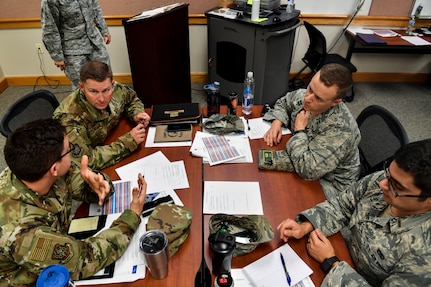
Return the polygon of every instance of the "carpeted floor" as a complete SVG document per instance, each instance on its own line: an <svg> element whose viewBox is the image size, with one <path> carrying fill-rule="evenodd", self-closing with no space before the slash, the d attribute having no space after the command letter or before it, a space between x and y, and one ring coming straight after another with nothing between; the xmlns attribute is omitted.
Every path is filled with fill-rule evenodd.
<svg viewBox="0 0 431 287"><path fill-rule="evenodd" d="M405 128L411 142L427 138L431 138L431 84L405 83L355 83L355 97L353 101L347 104L355 118L367 106L375 104L383 106L391 112L398 118ZM0 115L18 98L33 91L34 87L30 86L20 87L8 87L0 96ZM206 97L203 88L203 83L192 83L192 102L199 102L202 106L206 104ZM43 86L36 89L47 89L52 91L60 101L70 94L70 86L61 86L53 87ZM0 171L6 167L3 154L3 149L5 142L5 138L0 135L0 146L1 150L0 157Z"/></svg>

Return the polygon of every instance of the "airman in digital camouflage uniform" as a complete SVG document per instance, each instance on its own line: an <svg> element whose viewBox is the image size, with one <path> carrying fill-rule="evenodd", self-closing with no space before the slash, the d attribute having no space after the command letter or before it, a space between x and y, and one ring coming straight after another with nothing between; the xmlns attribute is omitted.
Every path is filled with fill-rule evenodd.
<svg viewBox="0 0 431 287"><path fill-rule="evenodd" d="M360 140L360 132L357 126L356 121L342 100L352 85L352 76L350 71L342 65L336 64L328 64L315 74L307 88L290 92L276 102L275 107L264 115L264 120L272 121L271 128L264 134L264 140L269 147L278 144L281 140L281 126L287 127L294 133L286 144L285 150L277 150L272 164L259 165L259 168L280 170L294 172L303 178L309 180L319 180L327 199L333 197L358 179L360 170L360 161L358 147Z"/></svg>
<svg viewBox="0 0 431 287"><path fill-rule="evenodd" d="M145 139L146 133L145 129L149 123L150 119L149 115L144 112L144 105L131 88L114 81L110 67L104 63L96 61L89 61L82 66L80 77L79 88L63 100L54 112L53 117L60 120L65 127L68 138L75 145L72 154L72 159L78 161L84 154L89 156L89 167L95 169L101 169L112 165L136 150ZM105 140L124 115L137 125L110 145L104 145Z"/></svg>
<svg viewBox="0 0 431 287"><path fill-rule="evenodd" d="M82 65L89 60L96 60L101 61L109 65L110 62L108 53L104 43L109 44L111 41L111 36L102 14L101 9L97 0L42 0L41 5L42 40L55 65L61 69L72 82L72 90L78 89L79 73Z"/></svg>
<svg viewBox="0 0 431 287"><path fill-rule="evenodd" d="M84 240L79 240L67 235L72 216L71 211L72 199L102 203L112 188L109 179L105 179L102 174L93 172L87 168L87 157L83 156L81 169L69 159L71 148L64 129L59 122L53 119L45 119L32 122L17 129L8 136L5 148L5 157L8 167L0 175L0 286L34 286L38 276L44 267L53 264L63 264L69 271L73 280L85 278L108 266L123 254L140 223L140 218L145 200L146 182L140 174L138 180L143 186L140 198L136 187L133 191L133 198L130 206L109 228L98 235Z"/></svg>
<svg viewBox="0 0 431 287"><path fill-rule="evenodd" d="M291 237L300 238L308 234L310 235L307 249L310 255L319 262L324 262L328 258L334 258L326 265L329 271L321 286L431 286L431 139L421 141L414 142L402 147L395 153L393 161L385 166L385 170L365 177L353 185L334 200L329 200L301 213L296 220L287 219L278 226L281 238L286 241ZM338 232L342 227L347 227L352 233L347 240L350 253L356 270L347 263L338 259L332 245L326 237Z"/></svg>

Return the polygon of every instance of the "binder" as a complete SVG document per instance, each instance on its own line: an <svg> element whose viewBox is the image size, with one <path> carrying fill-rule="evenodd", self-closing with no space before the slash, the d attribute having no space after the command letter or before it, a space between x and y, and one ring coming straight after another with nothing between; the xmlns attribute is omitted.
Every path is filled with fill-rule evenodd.
<svg viewBox="0 0 431 287"><path fill-rule="evenodd" d="M151 119L150 123L153 125L167 124L176 123L189 123L194 124L198 123L201 115L199 105L198 103L181 103L179 104L165 104L153 105L151 109Z"/></svg>
<svg viewBox="0 0 431 287"><path fill-rule="evenodd" d="M374 45L386 45L386 43L384 40L373 34L356 33L357 37L365 43L367 44Z"/></svg>

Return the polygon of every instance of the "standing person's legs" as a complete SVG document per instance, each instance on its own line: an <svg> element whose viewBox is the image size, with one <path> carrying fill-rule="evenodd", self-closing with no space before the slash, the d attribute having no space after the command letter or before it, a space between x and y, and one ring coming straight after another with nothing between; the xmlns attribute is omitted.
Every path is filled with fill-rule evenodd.
<svg viewBox="0 0 431 287"><path fill-rule="evenodd" d="M110 58L107 50L105 46L104 45L100 47L94 47L93 51L92 53L88 55L88 60L99 61L105 63L110 66Z"/></svg>
<svg viewBox="0 0 431 287"><path fill-rule="evenodd" d="M78 86L80 75L80 71L82 66L88 59L88 55L65 55L65 73L67 77L71 80L72 84L72 91L73 91L78 88Z"/></svg>

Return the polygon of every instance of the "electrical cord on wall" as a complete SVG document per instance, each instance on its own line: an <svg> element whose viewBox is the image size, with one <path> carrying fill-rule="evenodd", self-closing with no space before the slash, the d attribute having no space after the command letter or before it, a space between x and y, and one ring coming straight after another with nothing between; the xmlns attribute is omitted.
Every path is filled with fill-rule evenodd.
<svg viewBox="0 0 431 287"><path fill-rule="evenodd" d="M33 87L33 91L35 91L39 81L42 77L44 79L50 88L55 89L59 87L60 83L60 81L58 80L52 79L48 77L45 73L43 65L43 60L41 55L42 54L38 52L39 63L40 71L42 72L42 76L37 77L35 83ZM54 84L50 84L50 81L54 82Z"/></svg>
<svg viewBox="0 0 431 287"><path fill-rule="evenodd" d="M342 30L342 31L335 41L333 45L328 49L328 53L336 46L340 39L344 34L350 25L352 21L353 21L357 14L359 12L365 1L366 0L359 0L359 2L355 10L349 20L345 27Z"/></svg>

